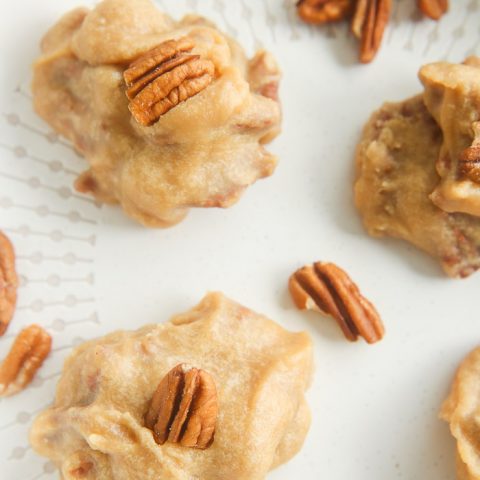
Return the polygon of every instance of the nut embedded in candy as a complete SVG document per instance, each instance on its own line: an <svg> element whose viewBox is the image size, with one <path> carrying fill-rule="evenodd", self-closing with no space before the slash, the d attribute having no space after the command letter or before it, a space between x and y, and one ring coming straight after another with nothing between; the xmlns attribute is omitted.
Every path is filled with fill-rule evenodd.
<svg viewBox="0 0 480 480"><path fill-rule="evenodd" d="M168 373L161 381L152 399L145 421L146 426L153 430L155 441L162 446L167 440L173 443L178 443L183 446L204 449L208 448L214 440L215 427L218 409L217 394L214 380L208 372L182 364L179 364Z"/></svg>
<svg viewBox="0 0 480 480"><path fill-rule="evenodd" d="M296 306L300 309L315 310L335 318L347 339L351 341L356 341L360 335L369 343L374 343L382 339L384 335L384 327L380 317L374 306L361 294L357 286L350 278L347 273L333 263L316 262L312 265L305 266L296 271L289 279L289 289Z"/></svg>
<svg viewBox="0 0 480 480"><path fill-rule="evenodd" d="M476 183L480 184L480 121L474 124L473 129L475 132L475 137L472 145L461 152L459 160L459 172L466 177Z"/></svg>
<svg viewBox="0 0 480 480"><path fill-rule="evenodd" d="M163 115L180 103L197 94L208 86L213 79L215 69L212 62L190 53L194 46L193 40L183 37L177 41L173 40L166 41L143 55L131 64L124 74L124 78L128 88L126 92L127 96L130 100L129 108L136 121L145 126L151 125Z"/></svg>

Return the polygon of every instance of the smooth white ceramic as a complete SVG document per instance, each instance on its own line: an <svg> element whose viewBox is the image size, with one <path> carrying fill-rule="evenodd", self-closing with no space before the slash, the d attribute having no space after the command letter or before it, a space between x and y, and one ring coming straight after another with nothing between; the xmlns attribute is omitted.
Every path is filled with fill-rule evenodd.
<svg viewBox="0 0 480 480"><path fill-rule="evenodd" d="M229 210L194 210L183 223L169 230L147 230L132 222L116 207L102 207L71 189L74 178L87 164L32 111L29 88L30 66L37 55L40 36L62 13L80 3L74 0L18 0L4 3L0 19L0 226L15 241L21 284L17 313L7 335L0 339L0 355L5 355L15 334L25 325L36 321L46 327L54 337L53 352L32 386L18 396L0 401L0 479L5 480L57 479L53 465L30 450L27 433L33 417L51 402L62 365L72 346L115 329L134 329L146 323L166 321L171 314L191 308L209 290L221 290L241 303L266 314L291 330L308 330L315 343L316 373L308 395L314 419L303 450L289 463L270 474L272 480L306 479L354 480L452 480L454 476L454 445L446 425L437 418L438 409L448 390L455 369L462 357L480 342L478 303L480 274L463 281L447 279L435 261L401 241L371 239L365 232L352 203L353 157L362 126L371 112L386 100L400 100L421 91L416 72L422 63L443 59L461 61L467 54L480 53L480 1L452 0L451 12L439 23L420 19L413 0L396 0L392 22L377 60L366 66L357 64L356 45L344 24L313 29L298 22L292 0L158 0L158 6L177 17L191 10L206 15L243 43L250 53L262 46L274 52L284 71L281 93L284 109L283 134L269 147L281 158L275 175L250 188L238 204ZM333 320L295 311L286 291L287 277L298 266L318 259L334 261L348 270L383 316L388 333L383 341L374 346L347 343Z"/></svg>

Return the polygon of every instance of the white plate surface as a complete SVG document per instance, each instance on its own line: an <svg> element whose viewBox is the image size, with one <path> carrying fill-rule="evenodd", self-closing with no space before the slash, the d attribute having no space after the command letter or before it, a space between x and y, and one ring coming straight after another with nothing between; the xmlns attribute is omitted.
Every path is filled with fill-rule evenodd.
<svg viewBox="0 0 480 480"><path fill-rule="evenodd" d="M193 211L181 225L168 230L147 230L128 220L117 207L103 207L71 190L74 178L87 164L32 111L29 89L31 64L37 55L40 36L62 13L78 4L75 0L16 0L2 6L0 22L0 227L10 235L17 249L21 285L17 314L7 335L0 339L0 355L5 355L15 334L25 325L38 321L54 335L53 352L32 386L16 397L0 401L0 479L5 480L57 479L53 465L33 453L26 437L33 417L51 402L64 359L77 343L119 328L135 329L146 323L163 320L196 304L207 290L221 290L243 304L264 313L291 330L308 330L315 342L316 376L308 395L313 414L313 423L303 450L291 462L270 474L270 479L393 480L452 480L454 476L454 444L445 426L436 415L460 359L479 342L478 294L480 273L464 281L446 279L435 261L398 240L372 240L364 231L352 203L353 155L363 122L385 100L400 100L421 91L416 75L421 64L440 59L459 61L469 54L480 53L480 0L453 0L450 14L438 23L419 19L413 0L397 0L392 24L376 62L365 67L356 63L356 47L345 26L337 25L320 29L308 27L297 21L292 0L158 0L159 7L177 17L191 10L206 15L243 43L250 53L262 46L273 51L285 72L281 92L284 108L284 132L270 148L281 157L275 176L256 183L232 209ZM346 343L333 320L295 311L286 291L287 276L300 265L318 259L334 261L347 269L382 313L388 334L377 346Z"/></svg>

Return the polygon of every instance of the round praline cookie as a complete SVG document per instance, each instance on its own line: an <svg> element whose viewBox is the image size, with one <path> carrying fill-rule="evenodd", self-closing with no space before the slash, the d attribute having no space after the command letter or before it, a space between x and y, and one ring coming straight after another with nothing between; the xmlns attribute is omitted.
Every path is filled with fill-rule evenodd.
<svg viewBox="0 0 480 480"><path fill-rule="evenodd" d="M404 239L439 259L446 273L453 277L466 277L480 268L480 217L459 213L449 213L436 206L429 196L440 180L435 167L442 145L442 131L426 108L423 97L419 95L403 102L384 104L381 109L373 114L364 129L362 138L357 148L356 157L357 178L355 185L355 202L368 232L374 236L390 236Z"/></svg>
<svg viewBox="0 0 480 480"><path fill-rule="evenodd" d="M272 321L230 300L218 293L208 294L195 308L164 323L148 326L133 332L117 332L77 347L66 361L53 405L35 420L30 436L32 445L37 452L49 458L59 467L64 480L92 479L99 480L185 480L193 478L215 480L261 480L273 468L287 461L299 451L309 428L310 414L304 395L312 374L312 345L308 334L288 332ZM174 378L175 372L190 372L192 367L206 373L203 378L209 393L216 390L218 409L214 437L201 444L205 449L187 447L173 441L167 441L160 445L149 425L150 408L158 408L158 403L152 399L162 379Z"/></svg>
<svg viewBox="0 0 480 480"><path fill-rule="evenodd" d="M280 131L281 110L278 98L279 69L271 54L261 50L249 61L240 46L204 18L190 15L178 22L158 10L150 0L104 0L92 10L81 8L66 14L45 36L41 43L42 53L34 66L33 93L35 109L55 130L73 142L76 149L88 160L90 167L75 181L76 190L93 195L98 201L121 204L126 213L146 226L167 227L180 222L192 207L229 207L237 201L245 189L257 180L273 174L277 159L264 148Z"/></svg>

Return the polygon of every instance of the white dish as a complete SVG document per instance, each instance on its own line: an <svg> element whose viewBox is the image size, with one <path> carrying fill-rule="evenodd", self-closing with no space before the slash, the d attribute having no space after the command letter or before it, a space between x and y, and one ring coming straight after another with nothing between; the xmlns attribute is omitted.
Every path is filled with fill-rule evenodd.
<svg viewBox="0 0 480 480"><path fill-rule="evenodd" d="M33 416L51 402L63 362L74 344L119 328L134 329L146 323L166 320L171 314L191 308L207 290L220 290L245 305L266 314L291 330L308 330L314 338L317 369L309 398L314 417L304 449L289 463L268 476L275 480L291 479L376 480L394 479L451 480L454 476L454 443L437 413L460 359L478 343L477 296L480 273L462 281L446 279L436 262L412 247L393 240L375 240L366 235L352 202L353 156L360 129L372 111L386 100L400 100L421 91L415 75L421 64L439 59L462 60L467 54L480 53L479 31L480 1L452 1L451 12L438 23L419 20L414 1L399 0L381 52L371 65L358 65L356 47L344 24L312 29L297 21L293 1L219 0L158 1L160 7L177 17L191 10L206 15L240 40L252 54L255 47L265 46L276 55L284 72L281 94L284 108L284 132L271 147L281 158L276 174L250 188L238 204L229 210L196 210L180 225L168 230L147 230L129 220L118 207L102 207L72 190L73 179L87 165L32 112L29 89L30 66L37 55L40 36L62 13L80 3L72 0L19 0L4 6L0 22L2 73L0 82L0 226L15 242L22 284L17 312L6 336L0 339L0 355L6 355L14 335L26 324L38 322L54 335L53 352L32 385L18 396L0 401L0 459L2 480L29 480L57 478L53 465L35 454L28 446L28 431ZM347 343L333 320L295 311L285 289L288 275L300 265L319 259L334 261L346 269L380 310L386 325L387 337L377 346Z"/></svg>

